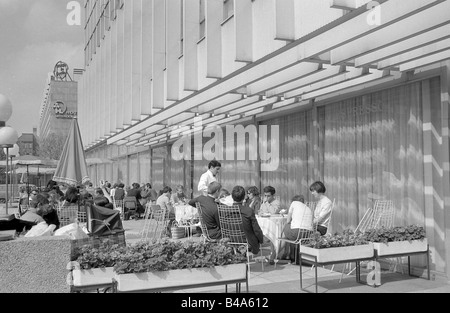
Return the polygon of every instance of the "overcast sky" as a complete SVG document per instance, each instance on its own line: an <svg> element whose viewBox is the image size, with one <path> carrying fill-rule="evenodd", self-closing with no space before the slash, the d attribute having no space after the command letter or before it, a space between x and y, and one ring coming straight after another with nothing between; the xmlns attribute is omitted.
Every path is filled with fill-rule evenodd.
<svg viewBox="0 0 450 313"><path fill-rule="evenodd" d="M73 68L84 68L83 44L84 35L83 26L69 26L67 22L67 16L70 12L66 7L70 1L62 0L0 0L0 94L3 94L11 100L13 107L13 114L7 124L15 129L20 133L31 133L34 127L39 127L39 111L43 98L43 93L49 71L52 72L57 61L65 61L69 66L70 74L73 78ZM84 0L78 1L83 6Z"/></svg>

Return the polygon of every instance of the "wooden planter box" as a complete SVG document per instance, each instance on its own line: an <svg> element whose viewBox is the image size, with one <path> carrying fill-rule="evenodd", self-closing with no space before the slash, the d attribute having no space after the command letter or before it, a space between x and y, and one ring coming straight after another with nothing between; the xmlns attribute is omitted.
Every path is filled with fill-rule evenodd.
<svg viewBox="0 0 450 313"><path fill-rule="evenodd" d="M87 270L79 270L75 269L72 274L73 276L73 283L75 287L83 287L107 285L112 285L113 277L114 279L115 273L112 266L108 268L98 268Z"/></svg>
<svg viewBox="0 0 450 313"><path fill-rule="evenodd" d="M169 290L188 289L216 285L224 285L228 282L243 282L247 281L247 264L238 264L223 266L217 266L213 268L191 269L174 270L161 272L150 272L134 274L116 274L115 279L117 283L116 288L116 292L127 292L148 291Z"/></svg>
<svg viewBox="0 0 450 313"><path fill-rule="evenodd" d="M373 243L373 244L378 256L394 255L398 255L411 253L422 252L426 252L428 249L428 242L426 238L424 240L404 241L384 243Z"/></svg>
<svg viewBox="0 0 450 313"><path fill-rule="evenodd" d="M300 253L302 253L302 259L312 261L314 262L314 256L317 257L317 263L336 263L354 260L361 259L365 259L374 257L374 248L372 243L368 243L370 244L363 245L344 247L328 248L322 249L318 249L302 246L300 248Z"/></svg>

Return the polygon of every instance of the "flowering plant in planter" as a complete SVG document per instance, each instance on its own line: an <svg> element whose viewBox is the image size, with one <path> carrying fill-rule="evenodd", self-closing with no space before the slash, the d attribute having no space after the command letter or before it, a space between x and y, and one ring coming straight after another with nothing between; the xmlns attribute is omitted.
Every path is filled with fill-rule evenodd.
<svg viewBox="0 0 450 313"><path fill-rule="evenodd" d="M351 230L345 230L342 234L338 233L331 235L322 236L319 234L314 235L313 238L304 243L300 248L300 252L302 255L302 259L322 263L337 263L350 260L363 259L371 258L374 255L373 244L368 242L359 231L356 233Z"/></svg>
<svg viewBox="0 0 450 313"><path fill-rule="evenodd" d="M244 263L247 261L245 248L241 249L234 253L233 248L229 245L227 240L223 240L218 243L186 242L172 241L166 238L157 241L143 242L130 246L121 246L107 242L103 243L99 248L92 248L89 244L78 249L76 260L82 270L86 270L97 268L114 267L115 272L119 274L130 273L138 273L158 271L166 271L175 269L208 268L216 266Z"/></svg>
<svg viewBox="0 0 450 313"><path fill-rule="evenodd" d="M110 241L105 241L97 248L87 245L77 248L76 255L76 260L82 270L87 270L95 268L101 268L114 267L114 266L121 255L126 252L128 248L120 245L114 244Z"/></svg>
<svg viewBox="0 0 450 313"><path fill-rule="evenodd" d="M412 253L428 252L428 243L425 230L422 226L413 225L404 227L398 227L374 229L365 232L364 236L368 241L373 242L375 251L376 250L379 257Z"/></svg>
<svg viewBox="0 0 450 313"><path fill-rule="evenodd" d="M351 246L364 245L368 243L368 239L367 241L361 232L355 232L351 230L345 230L342 234L336 233L333 235L330 234L325 236L321 236L320 234L316 233L311 240L308 240L304 245L311 248L320 249L340 247L347 247Z"/></svg>
<svg viewBox="0 0 450 313"><path fill-rule="evenodd" d="M223 240L218 243L209 243L186 241L187 242L172 241L166 238L157 241L141 243L135 245L128 248L127 251L118 258L114 268L117 274L122 274L152 272L166 271L179 269L208 268L219 266L243 263L247 261L245 250L240 250L234 253L227 240Z"/></svg>
<svg viewBox="0 0 450 313"><path fill-rule="evenodd" d="M378 229L374 229L368 230L364 233L364 236L367 241L381 243L396 242L403 241L424 240L426 237L426 233L424 228L420 226L416 225L411 225L404 227L399 227L387 228L383 227Z"/></svg>

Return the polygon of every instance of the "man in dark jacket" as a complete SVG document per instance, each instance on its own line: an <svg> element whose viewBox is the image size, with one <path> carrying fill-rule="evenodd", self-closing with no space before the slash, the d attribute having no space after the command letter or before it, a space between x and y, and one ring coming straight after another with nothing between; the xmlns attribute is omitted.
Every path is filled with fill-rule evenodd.
<svg viewBox="0 0 450 313"><path fill-rule="evenodd" d="M262 244L264 239L263 233L259 225L253 210L249 207L242 204L245 198L245 189L241 186L235 186L232 191L232 197L234 201L234 205L239 206L241 213L243 230L246 236L248 242L250 246L249 249L253 254L258 254L260 250L260 244Z"/></svg>
<svg viewBox="0 0 450 313"><path fill-rule="evenodd" d="M145 208L141 205L140 200L142 198L141 193L141 189L139 184L137 183L133 183L132 186L133 188L129 190L126 196L127 197L136 197L137 211L138 216L139 216L145 212Z"/></svg>
<svg viewBox="0 0 450 313"><path fill-rule="evenodd" d="M125 196L125 191L124 189L125 185L123 183L119 183L117 189L115 191L114 196L114 200L123 200Z"/></svg>
<svg viewBox="0 0 450 313"><path fill-rule="evenodd" d="M208 195L204 196L202 195L189 201L189 205L196 207L196 202L200 203L202 210L202 218L206 226L209 235L211 239L221 239L222 235L221 234L219 217L217 204L216 201L222 188L221 184L217 182L212 182L208 187Z"/></svg>

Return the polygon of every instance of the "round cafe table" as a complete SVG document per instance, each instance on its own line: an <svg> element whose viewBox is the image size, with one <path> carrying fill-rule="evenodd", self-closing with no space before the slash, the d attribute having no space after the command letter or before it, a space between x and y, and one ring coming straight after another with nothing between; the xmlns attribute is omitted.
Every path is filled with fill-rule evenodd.
<svg viewBox="0 0 450 313"><path fill-rule="evenodd" d="M182 227L186 229L187 234L189 239L191 237L192 229L192 227L196 227L198 225L192 222L195 221L193 220L198 219L198 213L197 208L190 206L191 205L179 204L181 205L176 205L174 206L175 214L175 219L177 223L178 227Z"/></svg>
<svg viewBox="0 0 450 313"><path fill-rule="evenodd" d="M265 236L271 241L274 246L276 255L275 259L278 259L278 255L281 249L284 245L277 239L282 237L282 233L285 226L287 222L287 216L280 215L262 216L256 216L259 225Z"/></svg>

